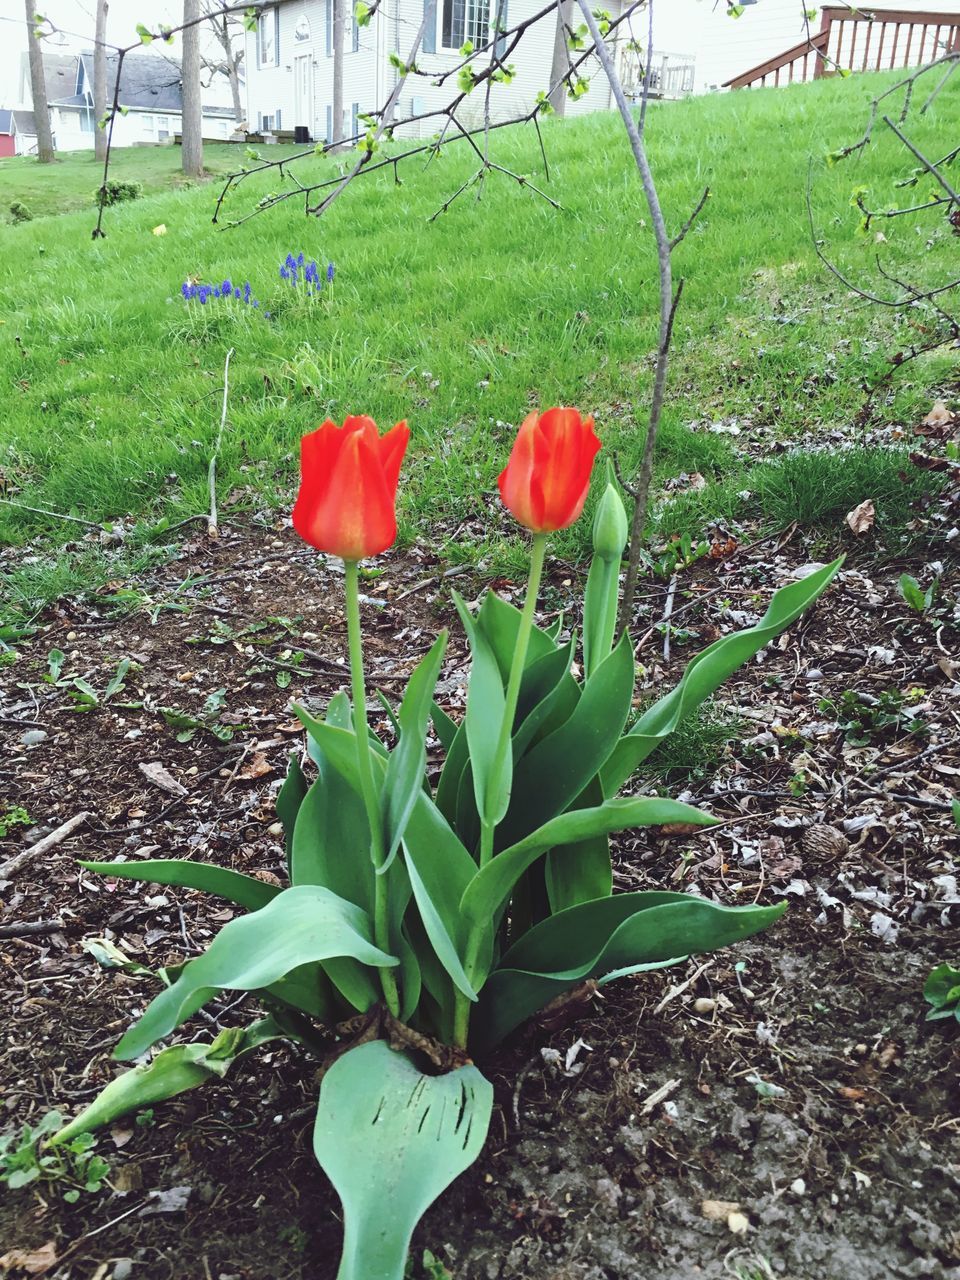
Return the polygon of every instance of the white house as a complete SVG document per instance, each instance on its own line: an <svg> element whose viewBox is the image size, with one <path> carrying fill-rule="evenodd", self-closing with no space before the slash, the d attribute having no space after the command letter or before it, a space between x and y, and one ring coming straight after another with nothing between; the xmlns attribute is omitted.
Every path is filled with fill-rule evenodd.
<svg viewBox="0 0 960 1280"><path fill-rule="evenodd" d="M127 110L115 119L111 145L121 147L171 142L181 128L182 91L179 61L164 55L140 51L125 56L120 83L119 104ZM93 53L54 54L45 52L42 58L55 151L92 150L95 122L93 103ZM18 154L37 150L28 57L21 55L20 100L24 107L15 111L18 128L14 137ZM236 127L231 106L203 102L203 138L227 140ZM107 58L107 103L112 104L117 78L117 55Z"/></svg>
<svg viewBox="0 0 960 1280"><path fill-rule="evenodd" d="M245 59L249 128L268 133L305 129L311 140L328 140L332 133L333 53L332 16L334 0L280 0L259 14L256 30L248 32ZM477 49L486 43L500 13L500 29L509 28L544 6L537 0L435 0L416 65L421 74L408 76L394 116L400 120L445 106L458 91L455 75L438 87L434 81L463 61L460 49L469 41ZM361 27L348 15L344 42L343 133L347 138L358 133L358 116L382 108L400 75L391 62L391 55L405 61L413 36L423 20L426 0L395 0L377 11L368 25ZM516 70L511 84L494 83L491 93L491 117L498 120L529 110L567 68L565 42L557 46L556 18L552 13L528 29L509 61ZM609 87L596 59L590 58L579 72L591 84L588 92L574 100L561 91L552 100L557 110L570 116L612 107ZM477 123L483 116L485 92L481 86L468 97L457 115L465 123ZM405 136L432 136L443 123L438 117L405 127ZM628 33L624 32L616 50L621 61L634 57L628 50ZM692 64L687 79L675 80L680 91L692 90ZM615 17L621 10L620 0L611 0L603 6ZM566 1L572 26L578 25L571 0ZM636 82L637 77L625 66L625 79ZM345 13L352 15L352 0L344 0Z"/></svg>

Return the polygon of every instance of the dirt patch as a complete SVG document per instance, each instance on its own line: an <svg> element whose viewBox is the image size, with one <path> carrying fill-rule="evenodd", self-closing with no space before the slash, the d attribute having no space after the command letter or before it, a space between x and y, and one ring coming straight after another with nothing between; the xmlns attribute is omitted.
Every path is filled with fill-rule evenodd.
<svg viewBox="0 0 960 1280"><path fill-rule="evenodd" d="M956 618L912 615L895 588L901 565L882 570L864 560L847 569L827 600L721 691L719 713L736 708L735 742L669 788L707 806L725 825L697 838L650 834L621 841L616 870L618 888L683 887L733 903L788 898L792 910L772 932L722 954L610 986L579 1020L562 1029L527 1028L484 1066L497 1086L497 1106L485 1155L428 1214L417 1235L415 1276L426 1247L460 1280L626 1280L633 1277L828 1280L960 1276L956 1025L923 1022L922 982L933 963L956 958L957 836L949 810L960 767ZM0 861L80 811L90 815L70 838L19 871L2 890L3 925L42 925L41 932L3 939L3 1128L81 1106L114 1074L108 1051L153 990L149 980L101 970L80 943L104 935L151 967L198 952L233 910L196 892L109 882L77 870L76 857L192 856L267 875L283 872L273 800L289 755L301 742L290 699L323 703L346 682L340 577L284 532L246 529L186 544L179 558L138 582L111 584L92 603L61 602L0 675L0 808L21 805L35 825L10 829ZM230 1080L157 1108L149 1125L121 1122L99 1140L114 1188L66 1205L55 1190L8 1193L0 1207L0 1252L54 1245L48 1276L77 1278L258 1277L333 1280L339 1240L338 1205L310 1153L316 1066L283 1045L239 1066ZM769 592L804 565L804 550L765 545L681 579L668 661L663 656L664 586L649 584L638 628L644 684L659 692L704 643L760 614ZM393 695L450 613L441 566L415 552L387 559L364 604L371 684ZM458 709L465 679L465 646L455 626L441 699ZM74 710L77 675L101 698L121 659L132 660L121 691L91 711ZM252 1001L209 1005L215 1026L248 1020ZM577 583L559 566L544 598L564 607ZM163 766L175 791L146 776L142 764ZM49 652L65 654L52 683Z"/></svg>

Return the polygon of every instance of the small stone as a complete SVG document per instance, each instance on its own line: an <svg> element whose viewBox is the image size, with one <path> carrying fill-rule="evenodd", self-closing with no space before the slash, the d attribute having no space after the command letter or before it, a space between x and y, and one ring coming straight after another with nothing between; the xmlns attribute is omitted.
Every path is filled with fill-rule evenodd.
<svg viewBox="0 0 960 1280"><path fill-rule="evenodd" d="M76 641L78 637L76 631L72 630L66 634L66 640L71 642Z"/></svg>
<svg viewBox="0 0 960 1280"><path fill-rule="evenodd" d="M42 730L33 729L25 731L21 737L21 742L26 746L31 746L36 745L44 741L49 736L46 732Z"/></svg>
<svg viewBox="0 0 960 1280"><path fill-rule="evenodd" d="M748 1217L744 1214L740 1212L731 1212L727 1217L727 1226L731 1233L738 1236L745 1235L749 1229L750 1225Z"/></svg>
<svg viewBox="0 0 960 1280"><path fill-rule="evenodd" d="M801 1177L797 1177L790 1185L791 1192L798 1196L803 1196L806 1191L806 1185L805 1180Z"/></svg>
<svg viewBox="0 0 960 1280"><path fill-rule="evenodd" d="M133 1264L131 1259L118 1259L114 1265L112 1276L112 1280L129 1280L133 1271Z"/></svg>
<svg viewBox="0 0 960 1280"><path fill-rule="evenodd" d="M283 834L284 830L282 822L278 821L271 824L268 828L268 834L275 837L279 837Z"/></svg>
<svg viewBox="0 0 960 1280"><path fill-rule="evenodd" d="M699 998L693 1002L693 1010L699 1014L708 1014L714 1012L717 1006L717 1000L710 998Z"/></svg>

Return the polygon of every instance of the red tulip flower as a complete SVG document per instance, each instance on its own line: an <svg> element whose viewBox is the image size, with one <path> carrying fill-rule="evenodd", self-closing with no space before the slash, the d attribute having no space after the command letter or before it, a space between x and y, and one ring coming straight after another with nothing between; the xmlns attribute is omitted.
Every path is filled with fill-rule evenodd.
<svg viewBox="0 0 960 1280"><path fill-rule="evenodd" d="M380 553L393 545L397 531L395 503L399 472L410 434L405 420L380 437L373 419L365 416L346 417L342 428L329 420L301 439L301 484L293 512L293 526L301 537L317 549L353 562Z"/></svg>
<svg viewBox="0 0 960 1280"><path fill-rule="evenodd" d="M537 534L555 531L572 525L582 512L589 488L590 475L594 458L601 446L591 416L582 419L578 410L571 408L553 408L540 415L532 413L521 424L507 465L498 478L502 501L519 522Z"/></svg>

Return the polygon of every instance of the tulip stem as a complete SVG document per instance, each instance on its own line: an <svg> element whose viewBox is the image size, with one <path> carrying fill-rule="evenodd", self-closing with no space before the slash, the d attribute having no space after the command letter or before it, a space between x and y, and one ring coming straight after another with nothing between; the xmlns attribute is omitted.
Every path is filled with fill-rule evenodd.
<svg viewBox="0 0 960 1280"><path fill-rule="evenodd" d="M382 951L391 952L388 910L387 877L378 873L385 860L382 818L372 771L366 702L359 600L358 561L345 560L345 586L348 638L359 778L371 839L371 858L375 869L374 938L376 944ZM392 968L379 968L384 998L390 1013L399 1017L399 998L396 978Z"/></svg>
<svg viewBox="0 0 960 1280"><path fill-rule="evenodd" d="M518 628L505 698L504 712L494 758L493 777L500 777L510 750L513 728L545 558L547 533L533 533L526 597ZM486 866L492 857L496 823L482 823L481 830L480 867Z"/></svg>

